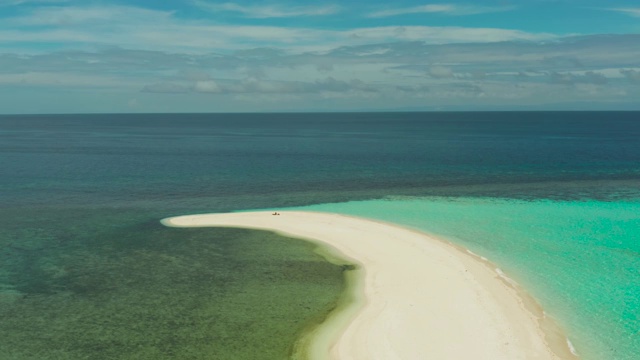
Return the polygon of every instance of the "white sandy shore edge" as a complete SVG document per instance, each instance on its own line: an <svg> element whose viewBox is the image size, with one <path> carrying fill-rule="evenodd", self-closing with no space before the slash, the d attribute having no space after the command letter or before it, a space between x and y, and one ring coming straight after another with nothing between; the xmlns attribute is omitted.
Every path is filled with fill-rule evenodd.
<svg viewBox="0 0 640 360"><path fill-rule="evenodd" d="M545 326L542 311L536 311L518 291L501 277L485 262L447 243L415 231L374 221L335 214L310 212L281 212L281 216L274 216L268 211L239 213L192 215L164 219L163 224L176 227L235 227L268 230L325 244L335 249L345 258L359 265L360 287L354 288L362 300L352 303L351 308L341 311L342 315L329 320L313 333L311 344L311 359L378 359L382 360L405 359L477 359L506 360L529 359L575 359L563 338Z"/></svg>

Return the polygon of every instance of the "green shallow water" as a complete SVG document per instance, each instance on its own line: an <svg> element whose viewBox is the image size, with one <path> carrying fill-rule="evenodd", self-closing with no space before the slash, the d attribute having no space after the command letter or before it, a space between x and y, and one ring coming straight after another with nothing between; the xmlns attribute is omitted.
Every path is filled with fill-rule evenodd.
<svg viewBox="0 0 640 360"><path fill-rule="evenodd" d="M314 244L261 231L216 228L180 229L163 227L156 218L148 218L133 211L79 210L29 210L21 214L0 212L0 340L0 360L95 359L289 359L300 335L322 321L336 305L344 286L344 269L325 260ZM11 221L17 218L23 219L19 224Z"/></svg>
<svg viewBox="0 0 640 360"><path fill-rule="evenodd" d="M635 360L640 352L640 201L525 201L488 198L402 198L315 205L294 209L333 212L382 220L411 227L449 239L498 264L506 273L524 286L566 331L571 341L584 360L599 360L606 359Z"/></svg>

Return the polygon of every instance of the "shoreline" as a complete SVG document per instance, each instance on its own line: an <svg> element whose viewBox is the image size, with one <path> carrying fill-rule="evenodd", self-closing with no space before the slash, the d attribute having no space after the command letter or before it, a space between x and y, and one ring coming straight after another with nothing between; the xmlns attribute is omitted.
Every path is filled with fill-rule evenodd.
<svg viewBox="0 0 640 360"><path fill-rule="evenodd" d="M339 305L322 324L302 336L294 349L297 354L305 353L311 359L340 359L344 358L367 359L418 359L427 358L450 359L466 358L483 359L577 359L570 349L571 345L558 326L544 314L543 309L516 283L507 277L493 264L462 247L418 231L379 221L329 213L283 211L281 216L272 216L270 211L178 216L161 220L164 225L176 227L237 227L272 231L318 244L328 251L329 256L359 265L355 271L347 271L347 293Z"/></svg>

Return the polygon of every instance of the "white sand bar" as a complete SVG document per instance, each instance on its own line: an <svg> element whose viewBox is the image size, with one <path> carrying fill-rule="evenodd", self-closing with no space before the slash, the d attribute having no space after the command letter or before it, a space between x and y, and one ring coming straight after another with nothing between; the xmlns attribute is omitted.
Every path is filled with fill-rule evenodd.
<svg viewBox="0 0 640 360"><path fill-rule="evenodd" d="M163 220L164 225L180 227L234 227L268 230L294 237L313 240L333 247L347 259L360 267L360 287L354 287L363 301L354 303L346 321L331 321L312 336L312 358L331 359L393 360L398 359L485 359L489 360L546 359L565 359L574 358L563 339L552 331L543 331L542 312L534 310L514 287L498 275L492 266L447 243L416 231L374 221L335 214L308 212L283 212L277 217L268 212L195 215L176 217Z"/></svg>

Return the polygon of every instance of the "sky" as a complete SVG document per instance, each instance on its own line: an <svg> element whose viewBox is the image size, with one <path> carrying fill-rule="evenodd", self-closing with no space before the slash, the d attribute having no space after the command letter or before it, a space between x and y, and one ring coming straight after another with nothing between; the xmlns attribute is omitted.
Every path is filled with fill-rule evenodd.
<svg viewBox="0 0 640 360"><path fill-rule="evenodd" d="M0 0L0 114L66 113L352 111L561 110L640 110L640 0L457 0L429 1L407 0L296 1L130 0L111 1L73 0Z"/></svg>

